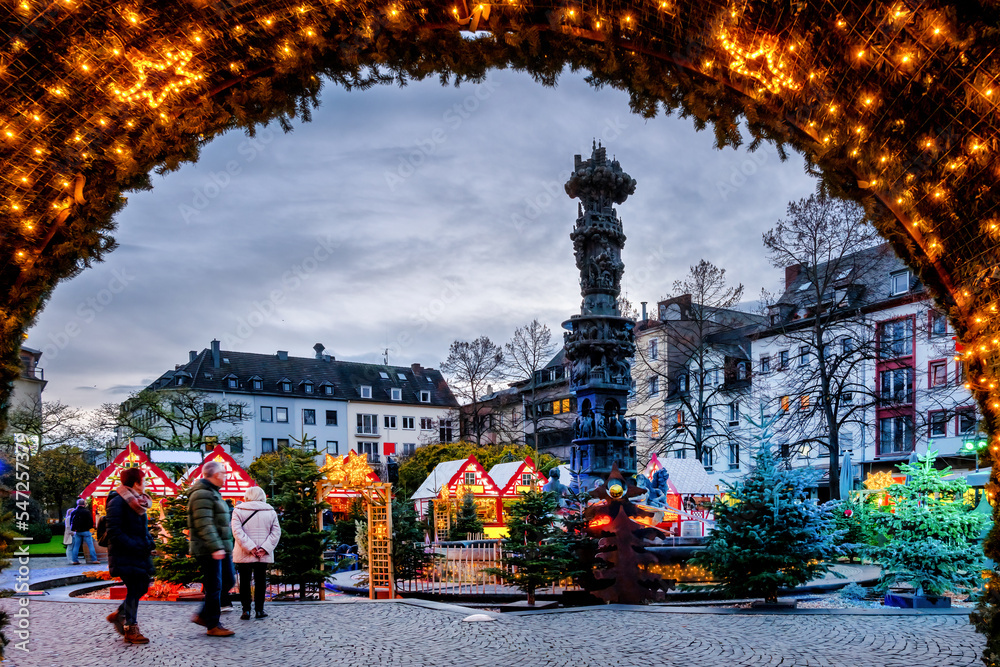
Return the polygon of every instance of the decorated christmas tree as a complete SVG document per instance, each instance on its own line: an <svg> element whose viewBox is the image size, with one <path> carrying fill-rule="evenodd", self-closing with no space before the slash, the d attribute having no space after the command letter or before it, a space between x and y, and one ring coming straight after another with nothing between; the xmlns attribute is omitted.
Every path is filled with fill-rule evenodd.
<svg viewBox="0 0 1000 667"><path fill-rule="evenodd" d="M564 541L557 539L562 532L555 524L559 502L555 493L532 490L520 494L520 499L509 507L507 523L508 535L502 542L503 553L502 568L489 570L505 582L513 585L526 593L528 605L535 605L535 591L539 588L554 583L566 576L575 559Z"/></svg>
<svg viewBox="0 0 1000 667"><path fill-rule="evenodd" d="M276 550L273 580L277 583L289 583L297 585L300 599L306 599L308 588L317 588L324 583L326 574L322 569L324 553L332 539L329 531L319 531L317 523L317 514L330 506L317 500L316 483L324 477L314 459L315 453L297 447L287 448L285 461L273 472L277 492L272 503L280 508L282 534L279 548Z"/></svg>
<svg viewBox="0 0 1000 667"><path fill-rule="evenodd" d="M692 563L711 571L720 589L733 597L761 597L768 602L776 602L779 588L802 585L829 571L829 560L842 553L839 543L842 535L836 531L830 508L819 505L809 498L808 488L814 481L805 470L780 470L770 444L773 421L762 418L760 422L749 421L760 429L758 450L752 470L742 479L728 489L726 498L712 504L717 523L706 540L706 547L691 559Z"/></svg>
<svg viewBox="0 0 1000 667"><path fill-rule="evenodd" d="M453 540L458 540L469 539L473 535L481 535L484 531L484 526L478 515L478 511L473 493L467 492L463 496L459 506L455 522L452 525L449 538Z"/></svg>
<svg viewBox="0 0 1000 667"><path fill-rule="evenodd" d="M154 561L157 580L179 585L201 582L201 575L197 561L189 555L188 520L188 503L190 486L185 484L181 487L177 496L164 498L161 503L165 513L159 521L154 520L152 511L149 517L149 530L158 544Z"/></svg>
<svg viewBox="0 0 1000 667"><path fill-rule="evenodd" d="M645 566L657 563L657 558L645 550L645 541L660 534L656 529L650 528L634 519L639 518L650 518L653 514L633 504L631 498L642 495L644 491L625 479L614 464L606 484L595 489L591 494L604 502L588 506L585 512L590 533L599 539L596 558L605 563L593 572L597 587L592 593L610 603L637 604L658 597L661 584L661 575L649 571Z"/></svg>
<svg viewBox="0 0 1000 667"><path fill-rule="evenodd" d="M936 450L919 457L917 464L902 464L897 467L910 478L905 485L895 484L886 489L891 497L890 505L872 514L875 530L888 538L881 546L869 546L865 555L882 565L880 587L885 589L894 584L903 583L913 586L917 594L935 597L950 591L962 591L979 587L983 562L983 550L978 542L987 518L983 513L974 511L962 501L968 487L964 479L945 481L952 468L935 469Z"/></svg>

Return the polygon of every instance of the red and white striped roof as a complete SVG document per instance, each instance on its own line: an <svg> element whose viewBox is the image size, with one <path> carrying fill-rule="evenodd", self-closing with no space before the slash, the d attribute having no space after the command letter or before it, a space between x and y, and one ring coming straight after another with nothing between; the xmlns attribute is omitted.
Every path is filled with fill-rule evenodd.
<svg viewBox="0 0 1000 667"><path fill-rule="evenodd" d="M179 489L160 468L151 462L149 458L134 442L130 442L127 448L116 457L79 496L83 498L94 497L98 498L105 497L120 484L121 471L126 468L141 468L145 474L146 493L152 496L174 496L178 494Z"/></svg>
<svg viewBox="0 0 1000 667"><path fill-rule="evenodd" d="M191 484L201 477L204 464L210 461L217 461L223 463L226 473L226 483L219 491L224 498L237 498L242 499L249 488L258 485L249 475L224 449L222 445L217 445L214 449L206 455L202 463L184 476L184 484Z"/></svg>

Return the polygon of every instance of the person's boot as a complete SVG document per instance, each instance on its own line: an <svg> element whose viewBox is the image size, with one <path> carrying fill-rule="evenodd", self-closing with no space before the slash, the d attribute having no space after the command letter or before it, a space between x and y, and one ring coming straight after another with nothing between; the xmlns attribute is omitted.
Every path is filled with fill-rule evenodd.
<svg viewBox="0 0 1000 667"><path fill-rule="evenodd" d="M209 629L206 633L208 636L223 637L227 636L231 636L235 634L235 632L226 628L221 625Z"/></svg>
<svg viewBox="0 0 1000 667"><path fill-rule="evenodd" d="M124 616L120 610L117 610L107 616L107 621L113 624L117 632L121 635L125 635Z"/></svg>
<svg viewBox="0 0 1000 667"><path fill-rule="evenodd" d="M126 625L125 629L124 642L132 644L147 644L150 640L141 634L137 624L133 624L131 625Z"/></svg>
<svg viewBox="0 0 1000 667"><path fill-rule="evenodd" d="M255 618L260 619L262 619L268 617L268 614L261 610L262 611L257 611L255 614Z"/></svg>
<svg viewBox="0 0 1000 667"><path fill-rule="evenodd" d="M242 620L249 620L250 618L250 614L249 610L244 610L241 615L240 618Z"/></svg>

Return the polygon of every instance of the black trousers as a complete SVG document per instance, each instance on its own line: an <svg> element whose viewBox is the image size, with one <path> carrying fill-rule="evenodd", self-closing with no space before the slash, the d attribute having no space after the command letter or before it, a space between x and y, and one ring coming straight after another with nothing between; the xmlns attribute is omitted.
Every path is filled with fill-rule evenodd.
<svg viewBox="0 0 1000 667"><path fill-rule="evenodd" d="M121 577L122 582L126 588L126 597L119 607L119 611L124 615L124 623L127 625L135 624L137 620L137 609L140 598L148 592L150 581L150 577L144 573L137 575L125 575Z"/></svg>
<svg viewBox="0 0 1000 667"><path fill-rule="evenodd" d="M251 577L253 578L254 594L253 593L254 610L259 613L263 611L266 589L266 576L269 563L237 563L236 568L239 575L239 592L243 611L249 613L251 605Z"/></svg>

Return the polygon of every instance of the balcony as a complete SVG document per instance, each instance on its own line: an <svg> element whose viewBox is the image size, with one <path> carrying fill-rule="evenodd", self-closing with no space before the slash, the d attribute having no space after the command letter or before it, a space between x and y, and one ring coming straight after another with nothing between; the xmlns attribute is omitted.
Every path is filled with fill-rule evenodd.
<svg viewBox="0 0 1000 667"><path fill-rule="evenodd" d="M369 428L367 429L359 427L356 431L355 435L359 437L370 438L378 438L380 435L378 428Z"/></svg>
<svg viewBox="0 0 1000 667"><path fill-rule="evenodd" d="M23 366L19 377L24 379L44 381L44 369L36 366L31 367Z"/></svg>

